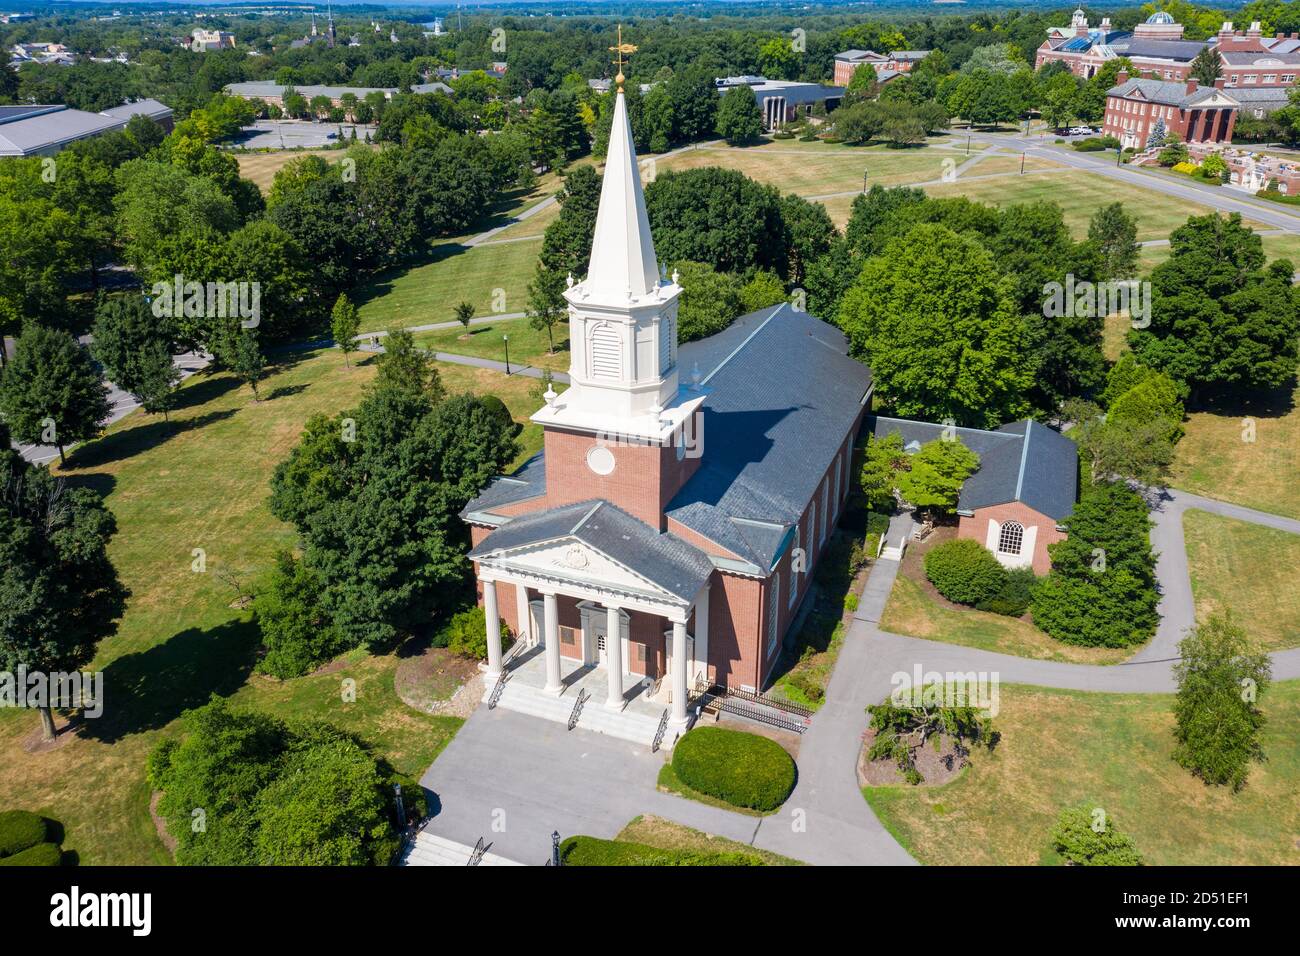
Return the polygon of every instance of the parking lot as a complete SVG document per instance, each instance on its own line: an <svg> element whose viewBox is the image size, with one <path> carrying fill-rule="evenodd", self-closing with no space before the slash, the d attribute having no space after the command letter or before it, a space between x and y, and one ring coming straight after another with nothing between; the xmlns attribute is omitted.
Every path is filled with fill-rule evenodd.
<svg viewBox="0 0 1300 956"><path fill-rule="evenodd" d="M241 134L233 141L233 145L251 149L278 149L317 148L330 145L345 137L351 140L353 128L357 130L357 139L364 140L371 127L299 120L257 120L252 125L241 130Z"/></svg>

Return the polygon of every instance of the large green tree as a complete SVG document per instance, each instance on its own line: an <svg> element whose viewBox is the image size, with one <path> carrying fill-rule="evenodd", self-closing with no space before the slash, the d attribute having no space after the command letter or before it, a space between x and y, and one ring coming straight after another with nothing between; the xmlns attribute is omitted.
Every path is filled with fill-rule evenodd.
<svg viewBox="0 0 1300 956"><path fill-rule="evenodd" d="M21 442L52 444L58 448L61 461L65 461L65 449L68 444L93 438L101 432L102 424L109 414L108 390L86 349L65 331L29 324L17 341L13 357L0 380L0 410L16 438Z"/></svg>
<svg viewBox="0 0 1300 956"><path fill-rule="evenodd" d="M1265 759L1258 737L1265 721L1257 700L1270 683L1271 669L1269 658L1249 638L1244 629L1228 615L1216 614L1205 620L1179 644L1179 659L1174 668L1178 689L1174 710L1177 746L1173 756L1178 763L1209 784L1223 785L1239 791L1245 784L1251 763Z"/></svg>
<svg viewBox="0 0 1300 956"><path fill-rule="evenodd" d="M1024 396L1033 382L1033 358L1026 353L1026 329L1014 303L1012 284L999 274L991 254L975 240L937 225L920 225L880 255L867 260L860 276L842 300L838 323L848 335L853 353L872 367L878 395L900 415L933 420L952 419L961 425L993 426L1021 415L1029 407Z"/></svg>
<svg viewBox="0 0 1300 956"><path fill-rule="evenodd" d="M748 86L732 86L723 94L718 104L715 126L716 132L730 144L740 145L756 141L763 132L762 116L753 89Z"/></svg>
<svg viewBox="0 0 1300 956"><path fill-rule="evenodd" d="M1190 388L1193 398L1212 389L1215 394L1245 394L1276 388L1295 376L1300 345L1300 304L1290 282L1294 268L1287 259L1266 265L1261 239L1235 213L1228 217L1212 214L1191 218L1171 234L1171 257L1153 271L1150 327L1132 330L1129 339L1135 353L1144 364L1163 371Z"/></svg>
<svg viewBox="0 0 1300 956"><path fill-rule="evenodd" d="M85 488L67 487L44 467L31 466L10 445L9 429L0 421L0 488L6 489L0 503L0 670L12 673L20 666L32 673L71 673L91 663L98 643L115 632L127 595L107 554L107 546L116 531L115 521L97 493ZM48 700L40 710L45 739L53 739L55 728Z"/></svg>

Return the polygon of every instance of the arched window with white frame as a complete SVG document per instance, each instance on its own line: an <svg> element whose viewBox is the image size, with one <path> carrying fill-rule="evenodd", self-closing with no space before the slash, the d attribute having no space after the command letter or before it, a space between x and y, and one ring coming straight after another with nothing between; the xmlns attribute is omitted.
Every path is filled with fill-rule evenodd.
<svg viewBox="0 0 1300 956"><path fill-rule="evenodd" d="M1022 553L1024 534L1024 527L1016 521L1007 521L1000 528L998 542L998 552L1004 554L1018 556Z"/></svg>

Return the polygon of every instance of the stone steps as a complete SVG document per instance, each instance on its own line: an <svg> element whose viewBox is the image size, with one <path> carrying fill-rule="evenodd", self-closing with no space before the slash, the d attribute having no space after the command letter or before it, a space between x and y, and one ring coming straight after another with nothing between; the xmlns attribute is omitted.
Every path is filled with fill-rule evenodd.
<svg viewBox="0 0 1300 956"><path fill-rule="evenodd" d="M421 831L408 849L400 864L404 866L467 866L473 852L472 848L426 831ZM479 866L519 866L524 865L489 852L485 853Z"/></svg>
<svg viewBox="0 0 1300 956"><path fill-rule="evenodd" d="M613 711L606 708L603 696L592 695L583 706L577 727L648 746L652 745L659 723L658 719L645 714L628 711ZM577 691L571 688L563 695L556 697L538 688L513 680L507 682L496 706L566 725L576 701ZM665 746L671 745L672 733L665 737ZM485 700L490 694L492 689L488 686L485 690Z"/></svg>

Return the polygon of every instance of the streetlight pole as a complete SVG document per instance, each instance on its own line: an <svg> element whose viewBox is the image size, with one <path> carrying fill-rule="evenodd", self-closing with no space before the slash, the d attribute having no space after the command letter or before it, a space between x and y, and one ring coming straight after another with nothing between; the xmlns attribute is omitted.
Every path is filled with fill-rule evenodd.
<svg viewBox="0 0 1300 956"><path fill-rule="evenodd" d="M864 194L867 192L868 171L864 170L863 177L863 186L862 190Z"/></svg>
<svg viewBox="0 0 1300 956"><path fill-rule="evenodd" d="M505 347L505 356L506 374L509 375L511 374L509 359L508 344L508 334L503 335L503 340Z"/></svg>

